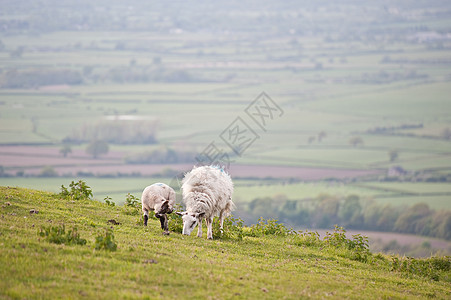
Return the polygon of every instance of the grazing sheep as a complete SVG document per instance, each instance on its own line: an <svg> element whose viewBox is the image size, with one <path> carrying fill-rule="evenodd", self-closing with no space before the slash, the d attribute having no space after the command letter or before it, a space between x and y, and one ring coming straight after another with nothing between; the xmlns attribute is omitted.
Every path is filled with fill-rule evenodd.
<svg viewBox="0 0 451 300"><path fill-rule="evenodd" d="M161 183L155 183L145 188L142 194L141 200L142 204L142 209L144 216L144 225L147 226L148 214L150 210L155 210L155 216L160 219L161 227L165 232L162 234L169 235L168 224L168 218L166 214L172 213L176 198L175 192L172 188L165 184Z"/></svg>
<svg viewBox="0 0 451 300"><path fill-rule="evenodd" d="M212 239L212 224L214 215L219 215L221 232L223 228L223 221L235 207L232 201L233 185L231 178L224 170L219 167L213 166L204 166L195 168L186 174L182 182L183 197L186 207L186 211L176 213L182 216L183 220L183 234L190 235L196 225L199 225L197 237L202 237L202 219L205 218L207 226L207 238Z"/></svg>

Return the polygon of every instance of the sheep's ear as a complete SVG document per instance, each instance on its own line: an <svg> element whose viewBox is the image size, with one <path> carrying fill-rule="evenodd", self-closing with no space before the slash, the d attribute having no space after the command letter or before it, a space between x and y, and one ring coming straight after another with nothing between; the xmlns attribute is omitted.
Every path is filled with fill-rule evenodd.
<svg viewBox="0 0 451 300"><path fill-rule="evenodd" d="M205 213L197 213L195 217L198 218L203 218L205 215Z"/></svg>
<svg viewBox="0 0 451 300"><path fill-rule="evenodd" d="M176 212L177 215L182 216L186 215L188 213L186 212Z"/></svg>

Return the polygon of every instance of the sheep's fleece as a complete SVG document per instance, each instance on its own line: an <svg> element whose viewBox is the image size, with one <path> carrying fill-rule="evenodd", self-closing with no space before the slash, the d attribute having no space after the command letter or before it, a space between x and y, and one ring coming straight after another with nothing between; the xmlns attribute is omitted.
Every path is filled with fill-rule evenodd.
<svg viewBox="0 0 451 300"><path fill-rule="evenodd" d="M222 230L224 217L225 219L235 207L232 201L233 183L230 177L222 168L215 166L204 166L195 168L186 174L182 182L183 198L187 211L179 214L183 216L184 226L183 233L189 235L197 224L199 224L198 233L198 237L202 236L202 219L205 218L207 225L207 238L212 239L212 221L214 216L219 215L220 219L220 225Z"/></svg>

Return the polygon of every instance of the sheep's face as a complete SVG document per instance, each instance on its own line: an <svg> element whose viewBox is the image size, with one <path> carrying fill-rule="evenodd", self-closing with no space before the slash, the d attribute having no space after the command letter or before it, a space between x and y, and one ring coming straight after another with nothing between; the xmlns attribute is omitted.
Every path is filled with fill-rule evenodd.
<svg viewBox="0 0 451 300"><path fill-rule="evenodd" d="M191 233L197 225L198 224L198 220L195 216L190 214L187 214L182 217L183 221L183 234L186 235L190 235Z"/></svg>
<svg viewBox="0 0 451 300"><path fill-rule="evenodd" d="M203 213L201 217L201 214L191 214L187 212L182 212L184 213L177 213L177 214L182 216L183 222L183 232L181 232L185 235L190 235L191 233L198 224L200 219L203 215Z"/></svg>
<svg viewBox="0 0 451 300"><path fill-rule="evenodd" d="M172 213L172 208L170 204L169 206L169 201L167 200L163 200L165 201L158 202L156 203L154 208L156 217L158 217L164 214L168 214Z"/></svg>

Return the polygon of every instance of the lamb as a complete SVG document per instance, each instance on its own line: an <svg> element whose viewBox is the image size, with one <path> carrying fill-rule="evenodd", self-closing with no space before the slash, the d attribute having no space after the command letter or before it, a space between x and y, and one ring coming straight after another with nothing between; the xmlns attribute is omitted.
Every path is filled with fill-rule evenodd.
<svg viewBox="0 0 451 300"><path fill-rule="evenodd" d="M182 216L183 220L183 234L190 235L196 225L199 225L197 236L202 238L202 219L205 218L207 226L207 238L212 240L212 224L214 216L219 215L220 219L220 227L222 233L224 218L228 216L232 210L236 207L232 201L233 185L231 178L224 170L219 167L213 166L194 167L190 172L185 175L182 184L182 190L183 200L186 206L186 211L176 213Z"/></svg>
<svg viewBox="0 0 451 300"><path fill-rule="evenodd" d="M155 210L155 216L160 219L161 227L164 230L163 235L169 235L168 222L168 218L166 214L172 213L176 198L175 192L172 188L167 185L163 183L155 183L145 188L142 194L141 200L142 204L142 209L144 216L144 225L147 226L148 216L150 210Z"/></svg>

